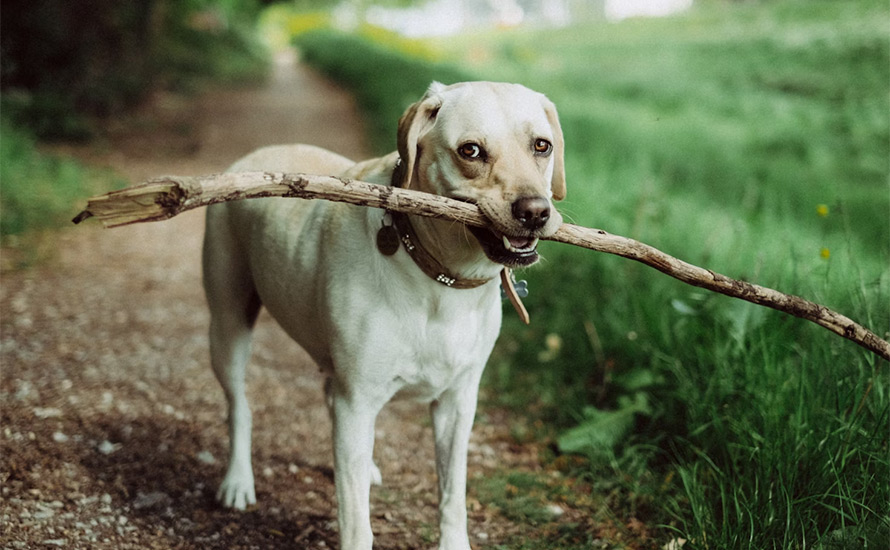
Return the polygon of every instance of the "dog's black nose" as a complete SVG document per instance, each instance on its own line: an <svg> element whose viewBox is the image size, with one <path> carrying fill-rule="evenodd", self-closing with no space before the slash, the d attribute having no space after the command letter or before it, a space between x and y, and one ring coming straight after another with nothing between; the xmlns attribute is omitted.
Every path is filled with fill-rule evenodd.
<svg viewBox="0 0 890 550"><path fill-rule="evenodd" d="M550 215L550 204L548 200L540 197L525 197L516 200L512 205L512 213L515 219L519 221L524 227L530 230L536 230L544 226L549 219Z"/></svg>

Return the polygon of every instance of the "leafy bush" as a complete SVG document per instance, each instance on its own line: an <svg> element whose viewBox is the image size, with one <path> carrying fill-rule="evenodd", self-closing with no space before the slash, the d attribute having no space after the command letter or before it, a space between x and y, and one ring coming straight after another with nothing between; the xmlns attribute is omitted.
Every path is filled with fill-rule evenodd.
<svg viewBox="0 0 890 550"><path fill-rule="evenodd" d="M75 205L97 190L114 186L111 174L85 168L75 160L41 153L37 149L33 138L0 118L0 179L2 186L0 197L0 236L7 237L35 230L56 227L69 222L75 213Z"/></svg>

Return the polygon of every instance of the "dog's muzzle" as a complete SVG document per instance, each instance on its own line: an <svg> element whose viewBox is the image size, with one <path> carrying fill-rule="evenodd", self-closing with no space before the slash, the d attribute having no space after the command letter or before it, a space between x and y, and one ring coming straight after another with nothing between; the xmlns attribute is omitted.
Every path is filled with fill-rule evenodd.
<svg viewBox="0 0 890 550"><path fill-rule="evenodd" d="M540 197L522 197L513 202L511 206L512 217L519 227L515 232L506 232L491 228L486 229L471 227L470 230L479 242L484 252L490 260L508 267L525 267L533 264L540 258L536 250L538 242L538 235L550 219L551 213L551 205L547 199Z"/></svg>
<svg viewBox="0 0 890 550"><path fill-rule="evenodd" d="M494 229L470 227L470 231L479 242L485 254L492 261L510 267L525 267L533 264L540 258L536 250L538 238L533 236L520 236L508 235Z"/></svg>

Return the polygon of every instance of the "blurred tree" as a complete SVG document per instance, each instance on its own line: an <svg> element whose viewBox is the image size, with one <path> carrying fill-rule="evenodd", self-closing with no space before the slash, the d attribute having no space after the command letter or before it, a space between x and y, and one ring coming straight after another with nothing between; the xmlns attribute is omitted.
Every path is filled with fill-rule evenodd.
<svg viewBox="0 0 890 550"><path fill-rule="evenodd" d="M298 9L311 10L321 10L332 9L342 5L352 5L359 9L366 8L372 5L392 7L410 7L426 3L431 0L291 0L290 3Z"/></svg>
<svg viewBox="0 0 890 550"><path fill-rule="evenodd" d="M29 127L41 137L82 138L87 128L78 115L105 116L118 112L131 105L164 80L167 72L184 67L170 62L171 53L184 50L206 58L215 54L213 42L224 42L232 49L250 51L249 38L237 29L251 23L261 4L256 0L136 0L125 2L114 0L4 0L0 31L0 77L4 114ZM189 70L201 64L193 63L184 69ZM187 44L177 50L177 44Z"/></svg>
<svg viewBox="0 0 890 550"><path fill-rule="evenodd" d="M5 94L12 92L23 110L42 113L38 125L50 125L53 118L65 116L65 112L78 111L101 115L109 113L138 96L150 68L146 52L151 50L153 39L153 15L156 2L149 0L122 3L114 0L86 0L79 2L48 0L33 2L26 0L12 0L4 3L0 29L0 83Z"/></svg>

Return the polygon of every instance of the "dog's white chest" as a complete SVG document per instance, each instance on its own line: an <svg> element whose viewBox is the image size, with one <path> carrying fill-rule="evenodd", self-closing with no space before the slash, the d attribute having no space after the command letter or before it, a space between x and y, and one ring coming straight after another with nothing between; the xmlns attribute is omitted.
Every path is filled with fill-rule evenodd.
<svg viewBox="0 0 890 550"><path fill-rule="evenodd" d="M496 292L461 290L443 288L441 295L420 301L415 296L410 299L399 300L380 311L371 334L385 345L365 350L378 356L378 360L370 356L357 364L378 364L387 375L393 391L401 396L426 401L434 399L445 390L462 382L466 376L477 376L482 370L499 332L501 319L500 303ZM389 364L380 365L381 360Z"/></svg>

